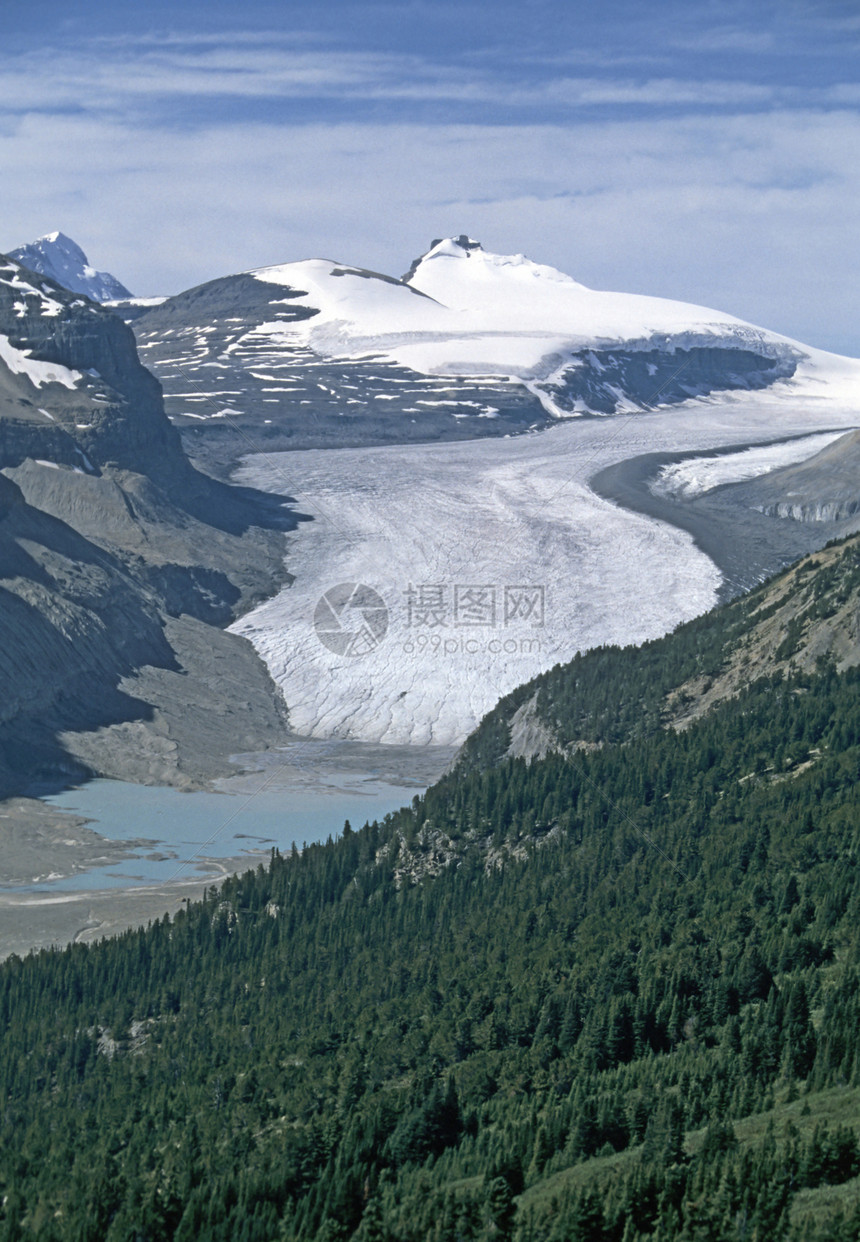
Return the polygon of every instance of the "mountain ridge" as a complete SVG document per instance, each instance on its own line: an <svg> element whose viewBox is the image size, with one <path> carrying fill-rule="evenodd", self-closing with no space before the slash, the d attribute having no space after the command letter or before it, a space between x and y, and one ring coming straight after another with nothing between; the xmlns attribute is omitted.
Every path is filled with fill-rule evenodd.
<svg viewBox="0 0 860 1242"><path fill-rule="evenodd" d="M608 729L603 713L607 694L601 687L601 650L587 652L519 686L487 714L456 757L455 766L484 768L515 758L530 760L552 752L575 754L659 729L682 731L716 706L736 698L751 681L763 677L782 679L816 670L821 659L830 659L841 672L860 664L860 534L851 534L805 556L740 597L678 627L668 635L624 650L613 659L626 661L628 684L622 728L617 702L610 708L614 724ZM675 680L663 672L665 654L673 649L686 651ZM639 698L645 683L660 689L646 698ZM584 720L591 722L587 731L581 731Z"/></svg>
<svg viewBox="0 0 860 1242"><path fill-rule="evenodd" d="M251 440L266 450L446 440L524 433L566 418L642 412L660 406L784 387L786 393L855 394L860 386L860 362L835 358L723 313L671 300L591 290L560 271L518 255L496 256L465 235L435 241L401 279L326 259L299 260L210 281L151 307L117 305L133 327L143 356L164 385L167 408L192 456L228 474Z"/></svg>
<svg viewBox="0 0 860 1242"><path fill-rule="evenodd" d="M794 391L858 391L860 368L721 312L669 299L595 291L554 268L517 255L496 255L467 235L435 240L401 278L327 259L300 260L215 279L169 298L135 299L125 292L108 300L133 327L147 363L164 385L167 408L189 451L208 471L227 476L251 440L265 450L432 441L515 434L546 427L559 419L629 413L740 391L754 392L785 383ZM44 240L82 256L80 248L59 233ZM253 288L254 281L279 287L280 297ZM21 259L41 262L38 251L20 248Z"/></svg>

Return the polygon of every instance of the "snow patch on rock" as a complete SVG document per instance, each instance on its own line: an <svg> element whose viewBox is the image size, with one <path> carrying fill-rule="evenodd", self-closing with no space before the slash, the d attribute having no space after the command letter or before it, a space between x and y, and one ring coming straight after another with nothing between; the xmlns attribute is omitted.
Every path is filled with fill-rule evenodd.
<svg viewBox="0 0 860 1242"><path fill-rule="evenodd" d="M0 359L13 374L24 374L37 389L48 383L58 383L73 390L82 377L82 373L57 363L40 361L32 358L30 350L20 350L11 345L8 337L0 333Z"/></svg>
<svg viewBox="0 0 860 1242"><path fill-rule="evenodd" d="M690 458L663 467L648 487L655 495L681 500L691 499L724 484L742 482L759 477L779 468L806 460L845 434L843 430L839 430L719 456Z"/></svg>

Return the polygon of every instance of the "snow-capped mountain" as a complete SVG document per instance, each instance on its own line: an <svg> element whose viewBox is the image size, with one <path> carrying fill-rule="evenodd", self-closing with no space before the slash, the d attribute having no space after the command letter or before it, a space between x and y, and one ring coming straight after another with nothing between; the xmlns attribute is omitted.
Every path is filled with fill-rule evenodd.
<svg viewBox="0 0 860 1242"><path fill-rule="evenodd" d="M3 467L15 467L28 458L49 460L54 466L97 473L103 465L136 470L187 471L177 433L165 417L158 385L138 359L133 335L115 314L0 254L0 461Z"/></svg>
<svg viewBox="0 0 860 1242"><path fill-rule="evenodd" d="M82 294L97 302L131 298L131 292L110 273L98 271L90 265L82 249L71 239L58 230L42 237L31 243L9 252L9 256L33 272L50 278L72 292Z"/></svg>
<svg viewBox="0 0 860 1242"><path fill-rule="evenodd" d="M144 360L163 382L169 413L187 434L188 445L206 445L227 461L248 452L248 439L261 447L281 449L473 438L522 431L570 417L632 412L738 390L763 390L779 384L860 389L860 363L822 353L721 312L665 299L592 290L563 273L523 257L489 254L472 238L436 240L401 280L323 258L287 263L209 282L136 315L133 325Z"/></svg>

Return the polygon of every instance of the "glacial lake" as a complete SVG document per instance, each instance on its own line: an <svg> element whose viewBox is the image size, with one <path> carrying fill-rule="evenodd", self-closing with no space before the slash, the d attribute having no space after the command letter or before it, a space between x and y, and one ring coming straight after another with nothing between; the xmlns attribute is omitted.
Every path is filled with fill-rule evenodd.
<svg viewBox="0 0 860 1242"><path fill-rule="evenodd" d="M41 798L47 805L85 817L94 831L114 841L145 839L154 843L135 850L135 857L107 867L99 867L30 888L54 892L150 885L198 877L206 860L232 860L231 871L244 869L236 860L248 853L248 867L256 866L262 853L275 847L282 853L341 834L346 819L356 829L410 803L424 788L344 773L330 773L309 785L267 788L264 781L245 780L242 788L229 792L182 792L172 788L141 786L113 780L93 780L83 786ZM213 873L213 884L221 877Z"/></svg>

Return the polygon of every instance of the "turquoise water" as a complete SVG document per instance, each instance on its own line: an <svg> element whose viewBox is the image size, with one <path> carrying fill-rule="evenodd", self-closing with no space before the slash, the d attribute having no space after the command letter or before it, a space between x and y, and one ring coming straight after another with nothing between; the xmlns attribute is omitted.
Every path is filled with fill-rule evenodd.
<svg viewBox="0 0 860 1242"><path fill-rule="evenodd" d="M251 790L243 793L181 792L171 788L140 786L112 780L94 780L78 788L42 798L53 807L87 817L93 830L112 840L145 840L154 844L136 848L136 857L114 865L94 869L37 886L39 890L61 891L146 885L196 877L203 859L234 859L248 851L250 867L259 862L259 853L275 847L284 852L339 835L347 818L355 829L411 802L420 789L345 774L340 780L335 773L316 786Z"/></svg>

